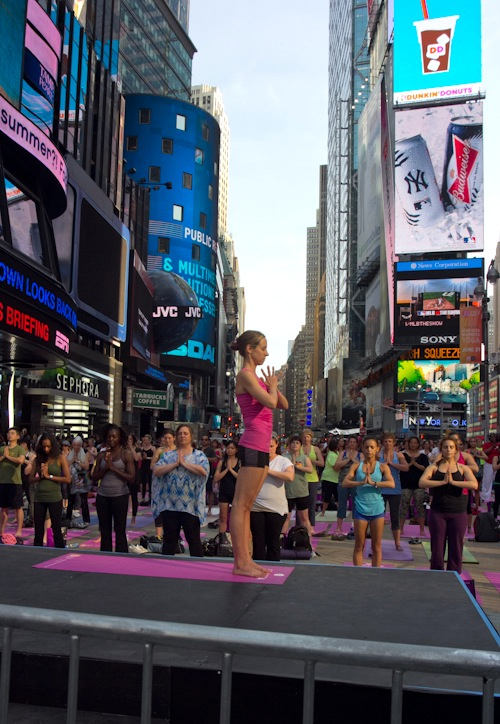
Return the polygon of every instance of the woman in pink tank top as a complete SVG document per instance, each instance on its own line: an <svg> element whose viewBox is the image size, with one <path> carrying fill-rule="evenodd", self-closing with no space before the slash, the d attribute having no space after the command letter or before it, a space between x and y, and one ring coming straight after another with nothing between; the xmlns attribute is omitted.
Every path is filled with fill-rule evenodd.
<svg viewBox="0 0 500 724"><path fill-rule="evenodd" d="M263 364L268 355L266 338L262 333L250 330L241 334L231 346L244 358L244 366L236 377L235 392L242 415L245 429L238 446L238 457L241 465L237 480L230 521L230 527L234 556L233 574L258 578L265 577L269 571L253 561L249 551L250 535L250 511L267 474L272 427L272 410L278 407L288 409L288 402L278 389L278 378L273 369L262 370L262 380L256 375L256 368Z"/></svg>

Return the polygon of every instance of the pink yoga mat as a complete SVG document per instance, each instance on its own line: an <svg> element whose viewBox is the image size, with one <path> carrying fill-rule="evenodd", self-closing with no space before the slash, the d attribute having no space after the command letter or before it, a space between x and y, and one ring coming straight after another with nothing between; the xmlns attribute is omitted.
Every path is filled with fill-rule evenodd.
<svg viewBox="0 0 500 724"><path fill-rule="evenodd" d="M484 572L484 576L490 581L496 590L500 593L500 572Z"/></svg>
<svg viewBox="0 0 500 724"><path fill-rule="evenodd" d="M267 566L272 570L264 580L232 575L232 562L228 563L185 559L173 560L165 558L156 559L143 557L100 555L91 555L83 553L69 553L34 566L36 568L80 572L97 573L192 580L201 580L215 582L248 583L255 583L275 585L282 585L293 572L294 568L290 566L275 567Z"/></svg>
<svg viewBox="0 0 500 724"><path fill-rule="evenodd" d="M334 524L331 522L320 522L316 521L316 523L314 527L315 532L318 533L322 533L326 532L329 527Z"/></svg>

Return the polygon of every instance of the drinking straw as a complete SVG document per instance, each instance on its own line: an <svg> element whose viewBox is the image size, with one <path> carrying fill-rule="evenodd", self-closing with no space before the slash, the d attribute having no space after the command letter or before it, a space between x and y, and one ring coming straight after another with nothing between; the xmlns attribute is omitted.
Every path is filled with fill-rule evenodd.
<svg viewBox="0 0 500 724"><path fill-rule="evenodd" d="M428 19L429 17L427 8L427 4L426 0L421 0L422 11L423 13L424 19Z"/></svg>

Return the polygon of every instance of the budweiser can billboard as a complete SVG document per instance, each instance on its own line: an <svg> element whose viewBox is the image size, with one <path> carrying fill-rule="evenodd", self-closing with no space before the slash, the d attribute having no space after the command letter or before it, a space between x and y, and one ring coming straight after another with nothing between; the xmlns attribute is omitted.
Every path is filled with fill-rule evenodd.
<svg viewBox="0 0 500 724"><path fill-rule="evenodd" d="M395 168L396 203L395 214L395 251L396 255L442 252L475 252L483 250L484 215L483 196L483 151L482 102L396 111Z"/></svg>
<svg viewBox="0 0 500 724"><path fill-rule="evenodd" d="M421 2L414 0L394 0L394 104L401 105L458 100L467 100L480 95L482 91L481 44L481 0L428 0Z"/></svg>

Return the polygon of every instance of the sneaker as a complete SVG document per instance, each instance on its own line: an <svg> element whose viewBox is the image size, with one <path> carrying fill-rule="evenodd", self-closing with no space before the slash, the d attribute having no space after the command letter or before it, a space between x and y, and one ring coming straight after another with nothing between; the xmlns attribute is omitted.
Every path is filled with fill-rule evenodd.
<svg viewBox="0 0 500 724"><path fill-rule="evenodd" d="M87 528L89 524L84 522L85 521L73 521L67 526L73 529L85 529Z"/></svg>
<svg viewBox="0 0 500 724"><path fill-rule="evenodd" d="M72 517L74 518L78 518L82 516L81 515L80 511L74 509Z"/></svg>
<svg viewBox="0 0 500 724"><path fill-rule="evenodd" d="M331 540L338 541L343 541L346 539L346 535L344 534L340 531L335 531L331 536Z"/></svg>
<svg viewBox="0 0 500 724"><path fill-rule="evenodd" d="M146 548L138 544L130 544L129 547L129 552L131 552L137 554L144 554L148 552Z"/></svg>
<svg viewBox="0 0 500 724"><path fill-rule="evenodd" d="M350 531L346 536L346 539L349 540L354 540L355 538L355 536L354 531Z"/></svg>

